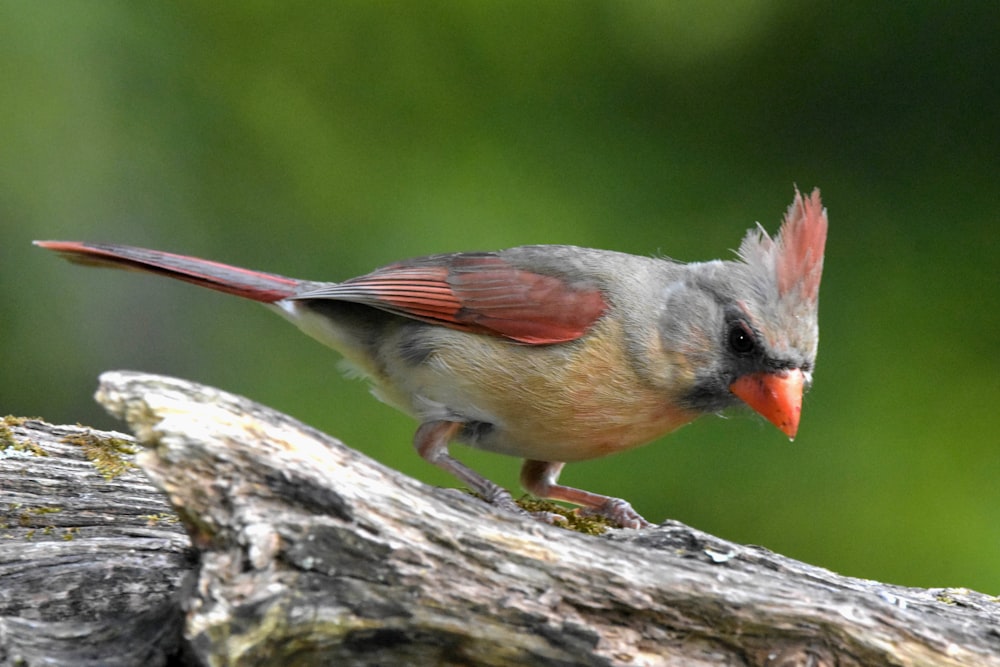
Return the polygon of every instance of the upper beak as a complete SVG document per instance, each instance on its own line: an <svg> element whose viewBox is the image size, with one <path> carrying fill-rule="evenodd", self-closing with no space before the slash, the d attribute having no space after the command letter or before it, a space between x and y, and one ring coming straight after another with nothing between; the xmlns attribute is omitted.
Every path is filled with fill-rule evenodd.
<svg viewBox="0 0 1000 667"><path fill-rule="evenodd" d="M791 438L795 437L800 419L804 379L804 375L800 368L775 372L760 372L740 377L730 385L729 390Z"/></svg>

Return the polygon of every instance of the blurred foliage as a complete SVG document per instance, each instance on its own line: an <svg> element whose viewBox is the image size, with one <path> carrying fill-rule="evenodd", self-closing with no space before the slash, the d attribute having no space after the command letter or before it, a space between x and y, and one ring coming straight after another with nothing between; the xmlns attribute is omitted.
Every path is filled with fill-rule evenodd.
<svg viewBox="0 0 1000 667"><path fill-rule="evenodd" d="M362 384L338 377L336 356L253 304L166 280L74 267L29 246L33 238L104 240L162 248L306 278L337 280L407 256L552 241L694 260L726 257L756 219L773 231L792 196L792 184L821 187L832 217L821 308L823 340L816 379L795 445L753 416L701 420L651 447L567 468L566 482L628 499L650 519L675 518L728 538L758 544L847 574L921 586L966 586L1000 594L1000 370L998 362L998 228L1000 7L997 3L671 2L455 2L0 3L0 308L0 412L117 427L89 398L101 370L127 368L182 376L241 393L301 418L401 470L440 485L454 482L416 458L409 445L414 423L368 397ZM517 462L479 451L460 454L504 485L517 487Z"/></svg>

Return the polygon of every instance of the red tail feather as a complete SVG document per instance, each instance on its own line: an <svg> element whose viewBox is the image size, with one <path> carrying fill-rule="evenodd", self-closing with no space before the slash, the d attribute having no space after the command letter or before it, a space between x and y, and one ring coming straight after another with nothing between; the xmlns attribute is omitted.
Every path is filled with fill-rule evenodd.
<svg viewBox="0 0 1000 667"><path fill-rule="evenodd" d="M215 290L262 302L269 303L289 297L297 291L301 281L277 275L254 271L198 258L121 245L58 241L35 241L34 245L59 252L73 262L137 270L164 275Z"/></svg>

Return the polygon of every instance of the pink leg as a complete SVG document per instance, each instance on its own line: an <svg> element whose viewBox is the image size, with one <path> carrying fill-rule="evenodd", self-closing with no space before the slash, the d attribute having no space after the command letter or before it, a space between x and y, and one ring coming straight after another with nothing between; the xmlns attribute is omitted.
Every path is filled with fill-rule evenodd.
<svg viewBox="0 0 1000 667"><path fill-rule="evenodd" d="M461 422L439 421L422 423L415 434L414 445L420 456L430 463L453 475L473 491L481 496L488 502L505 510L520 514L527 513L517 505L508 491L497 485L454 458L450 456L448 449L449 444L463 426Z"/></svg>
<svg viewBox="0 0 1000 667"><path fill-rule="evenodd" d="M538 497L564 501L582 506L582 514L605 517L621 527L635 529L649 527L653 525L636 512L627 501L557 484L558 476L565 464L560 462L552 462L525 460L521 472L521 483L524 488Z"/></svg>

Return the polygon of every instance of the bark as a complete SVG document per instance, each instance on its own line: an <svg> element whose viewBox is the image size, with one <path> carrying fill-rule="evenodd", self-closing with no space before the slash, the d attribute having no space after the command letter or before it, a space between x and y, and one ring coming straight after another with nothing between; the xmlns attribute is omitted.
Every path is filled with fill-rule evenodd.
<svg viewBox="0 0 1000 667"><path fill-rule="evenodd" d="M245 399L182 380L118 371L103 374L97 400L128 424L135 436L8 418L0 432L0 665L1000 665L1000 602L968 590L906 588L849 578L754 547L730 543L672 521L648 530L586 535L501 512L461 492L430 487L386 468L299 422Z"/></svg>

